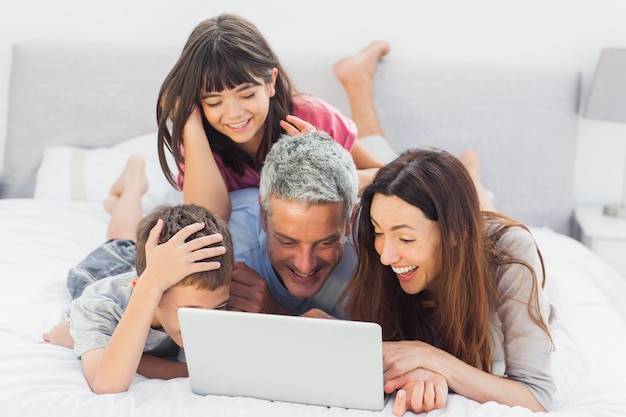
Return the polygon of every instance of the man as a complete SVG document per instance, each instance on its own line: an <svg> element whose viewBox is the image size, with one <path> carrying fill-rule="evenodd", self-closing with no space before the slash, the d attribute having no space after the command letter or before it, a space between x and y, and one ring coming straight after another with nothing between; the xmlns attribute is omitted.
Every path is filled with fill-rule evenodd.
<svg viewBox="0 0 626 417"><path fill-rule="evenodd" d="M337 305L337 298L351 277L357 261L350 237L352 217L357 199L358 183L356 168L350 154L324 132L316 131L291 137L285 136L275 143L268 154L261 172L260 189L245 189L230 193L233 206L229 226L233 237L236 263L231 286L230 309L243 311L328 317L344 317L341 307Z"/></svg>
<svg viewBox="0 0 626 417"><path fill-rule="evenodd" d="M261 174L260 188L243 189L231 193L232 211L228 225L232 237L236 264L231 281L229 309L254 312L345 318L343 311L337 304L337 299L351 277L356 261L356 254L349 238L352 216L357 199L358 179L352 156L324 132L317 131L291 137L286 135L278 141L267 155ZM63 320L42 337L47 342L72 348L75 343L69 334L69 323ZM139 205L141 194L133 199Z"/></svg>

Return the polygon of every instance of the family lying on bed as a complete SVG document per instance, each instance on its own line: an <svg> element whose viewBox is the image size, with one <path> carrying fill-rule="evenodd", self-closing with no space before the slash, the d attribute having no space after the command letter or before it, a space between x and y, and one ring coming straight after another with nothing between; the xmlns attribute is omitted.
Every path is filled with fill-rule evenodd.
<svg viewBox="0 0 626 417"><path fill-rule="evenodd" d="M522 224L494 212L479 182L475 154L464 154L464 162L442 150L430 148L408 150L384 166L355 135L382 135L371 98L373 76L378 60L389 51L387 45L379 42L337 64L334 71L348 92L356 124L319 99L305 95L297 95L265 39L251 23L237 16L223 15L197 25L160 92L158 113L160 158L169 181L181 188L186 205L160 207L141 220L141 197L147 189L142 158L132 157L104 205L112 213L107 243L90 256L70 272L68 282L74 290L68 325L59 324L43 339L75 348L93 392L127 391L136 371L148 377L168 378L186 375L186 365L169 357L182 345L174 305L249 311L371 321L382 325L385 392L397 391L393 410L395 415L444 408L449 390L479 402L494 401L541 411L549 410L555 388L549 365L553 346L548 324L551 309L542 292L545 278L541 256L532 236ZM172 152L180 168L177 179L165 163L165 151ZM229 219L227 228L219 218Z"/></svg>

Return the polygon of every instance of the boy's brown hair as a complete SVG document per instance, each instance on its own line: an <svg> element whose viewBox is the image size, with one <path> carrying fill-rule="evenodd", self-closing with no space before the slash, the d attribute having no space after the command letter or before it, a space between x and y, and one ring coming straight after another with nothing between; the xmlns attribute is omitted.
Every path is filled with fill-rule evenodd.
<svg viewBox="0 0 626 417"><path fill-rule="evenodd" d="M205 224L204 228L190 236L187 241L203 236L219 233L223 236L223 241L210 246L224 246L227 251L223 254L210 259L221 262L221 268L214 270L194 273L186 277L176 284L176 286L195 286L200 289L214 290L222 286L230 284L232 276L234 261L232 239L226 222L203 207L192 204L183 204L179 205L160 205L144 217L139 223L137 229L136 252L136 268L138 277L146 268L146 256L145 247L150 231L156 224L159 218L164 220L163 228L158 240L158 245L166 242L179 231L190 224L201 222Z"/></svg>

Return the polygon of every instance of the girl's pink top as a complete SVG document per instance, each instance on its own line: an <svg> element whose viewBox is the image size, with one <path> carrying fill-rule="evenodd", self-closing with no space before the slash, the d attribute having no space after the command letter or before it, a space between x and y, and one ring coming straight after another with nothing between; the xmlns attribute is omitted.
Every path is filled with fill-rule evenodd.
<svg viewBox="0 0 626 417"><path fill-rule="evenodd" d="M357 129L354 122L339 112L339 110L322 100L310 95L301 94L293 97L293 115L310 123L318 129L324 131L347 150L351 151L357 136ZM229 191L259 186L260 178L260 173L256 171L248 165L245 166L244 175L240 176L228 167L224 165L221 156L214 152L214 157ZM182 190L183 179L180 174L178 177L178 184Z"/></svg>

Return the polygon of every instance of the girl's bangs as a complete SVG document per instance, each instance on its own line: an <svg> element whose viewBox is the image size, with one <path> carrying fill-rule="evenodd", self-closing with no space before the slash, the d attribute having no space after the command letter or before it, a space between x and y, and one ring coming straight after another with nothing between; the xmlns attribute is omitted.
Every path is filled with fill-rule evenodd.
<svg viewBox="0 0 626 417"><path fill-rule="evenodd" d="M232 89L242 84L259 84L252 70L253 66L229 57L221 57L217 59L213 59L205 64L204 75L204 86L205 92L221 92L227 89Z"/></svg>

